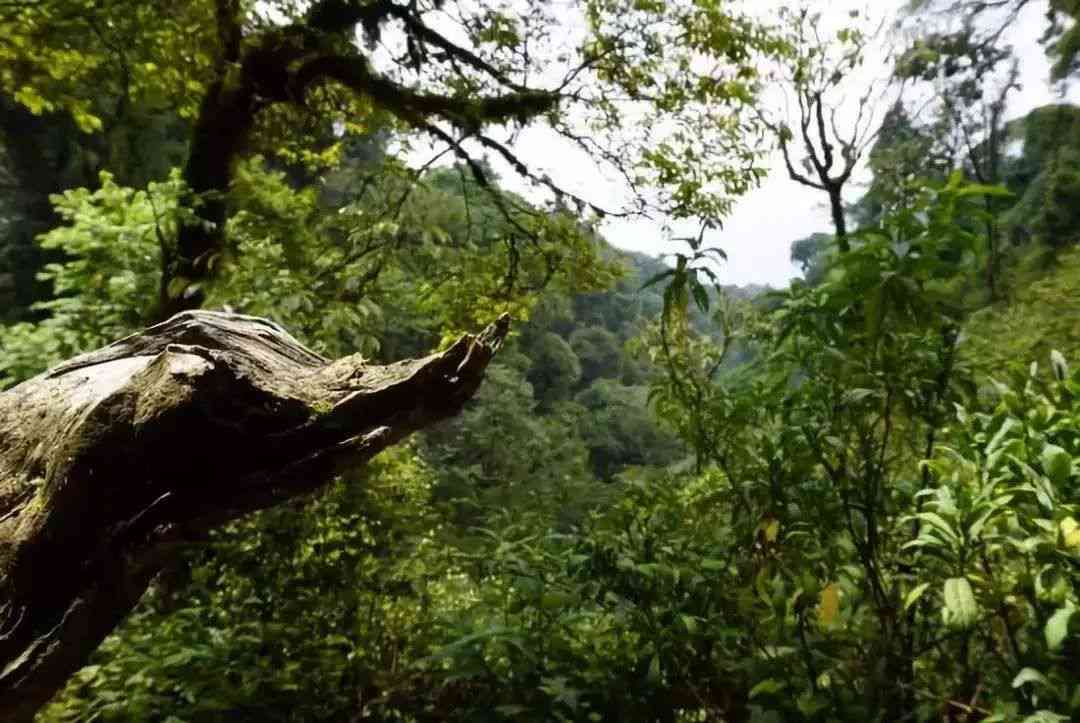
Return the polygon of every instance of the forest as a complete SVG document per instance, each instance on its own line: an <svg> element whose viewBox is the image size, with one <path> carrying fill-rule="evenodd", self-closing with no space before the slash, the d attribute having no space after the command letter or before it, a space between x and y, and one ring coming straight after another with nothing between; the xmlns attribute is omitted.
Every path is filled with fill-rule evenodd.
<svg viewBox="0 0 1080 723"><path fill-rule="evenodd" d="M0 720L14 723L564 721L666 723L824 721L992 721L1034 723L1080 720L1080 111L1067 92L1080 75L1080 4L1075 0L906 0L838 10L843 4L678 0L0 0ZM822 222L789 241L793 279L788 285L731 284L724 265L746 251L725 229L770 175L815 198ZM1023 108L1025 67L1047 65L1051 101ZM655 253L630 252L617 230L633 221L653 230ZM1015 36L1034 17L1038 37Z"/></svg>

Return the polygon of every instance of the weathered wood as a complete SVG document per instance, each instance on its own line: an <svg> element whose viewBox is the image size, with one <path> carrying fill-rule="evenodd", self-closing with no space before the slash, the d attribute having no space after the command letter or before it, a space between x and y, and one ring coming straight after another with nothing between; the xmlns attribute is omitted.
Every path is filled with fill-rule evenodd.
<svg viewBox="0 0 1080 723"><path fill-rule="evenodd" d="M192 311L63 364L0 395L0 721L28 721L134 606L172 550L231 519L317 489L343 468L360 464L412 432L456 413L479 385L487 365L508 331L505 317L476 337L465 337L443 353L384 366L367 365L358 355L330 361L306 349L277 324L258 318L217 312Z"/></svg>

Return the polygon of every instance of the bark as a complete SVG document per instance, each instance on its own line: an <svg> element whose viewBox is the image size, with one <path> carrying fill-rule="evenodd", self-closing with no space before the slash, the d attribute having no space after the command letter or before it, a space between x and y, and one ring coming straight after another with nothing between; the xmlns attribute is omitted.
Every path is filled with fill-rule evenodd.
<svg viewBox="0 0 1080 723"><path fill-rule="evenodd" d="M830 186L828 190L830 202L830 212L836 236L837 247L841 253L846 253L850 250L850 246L847 235L846 220L842 197L842 183L834 186Z"/></svg>
<svg viewBox="0 0 1080 723"><path fill-rule="evenodd" d="M204 99L194 126L190 148L183 174L190 195L185 201L195 213L193 222L181 224L178 230L175 259L170 249L163 249L166 253L159 291L158 319L168 318L182 311L199 307L205 297L197 283L209 278L213 255L222 249L227 212L226 195L232 176L233 165L254 124L260 104L256 102L254 88L251 84L226 90L223 80L213 84ZM184 281L181 288L171 288L176 280Z"/></svg>
<svg viewBox="0 0 1080 723"><path fill-rule="evenodd" d="M476 337L466 336L445 352L385 366L368 365L358 355L330 361L304 348L279 326L260 318L192 310L93 353L77 357L0 395L0 721L29 721L139 600L152 578L181 546L202 538L209 529L245 514L317 489L345 467L358 465L410 433L456 413L480 384L485 368L505 336L508 324L505 317Z"/></svg>

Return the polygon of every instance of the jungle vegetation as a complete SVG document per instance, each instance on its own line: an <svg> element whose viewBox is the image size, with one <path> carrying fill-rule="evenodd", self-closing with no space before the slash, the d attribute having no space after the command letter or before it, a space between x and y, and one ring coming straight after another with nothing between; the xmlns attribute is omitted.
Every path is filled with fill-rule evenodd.
<svg viewBox="0 0 1080 723"><path fill-rule="evenodd" d="M908 4L895 22L919 29L890 59L882 93L848 93L884 30L856 11L836 30L815 3L765 17L729 0L593 0L472 3L461 0L0 0L0 386L8 396L49 368L193 308L271 318L317 354L387 363L453 349L454 340L510 315L511 329L462 412L425 428L320 487L227 522L179 546L133 609L34 717L39 723L277 721L1073 721L1080 713L1080 109L1064 102L1009 115L1022 58L1007 34L1019 13L1042 8L1055 82L1074 79L1080 54L1080 6L1070 0L925 0ZM724 219L765 176L773 149L793 181L818 190L832 226L792 240L791 259L803 276L784 289L719 285ZM625 204L611 208L530 162L518 141L538 127L627 186ZM648 215L700 231L667 241L660 259L623 251L603 231L606 218ZM22 612L0 600L0 652ZM15 516L49 501L35 487L12 503ZM0 526L0 570L23 552ZM793 117L768 106L768 88L784 87ZM0 702L19 686L0 673Z"/></svg>

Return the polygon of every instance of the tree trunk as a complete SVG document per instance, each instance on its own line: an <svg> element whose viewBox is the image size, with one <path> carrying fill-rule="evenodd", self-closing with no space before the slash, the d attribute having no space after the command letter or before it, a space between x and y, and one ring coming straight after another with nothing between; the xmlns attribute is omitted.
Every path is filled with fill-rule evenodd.
<svg viewBox="0 0 1080 723"><path fill-rule="evenodd" d="M842 186L836 185L829 187L828 191L830 200L830 210L835 232L837 247L840 253L846 253L850 250L850 246L847 235L845 211L843 207L842 192Z"/></svg>
<svg viewBox="0 0 1080 723"><path fill-rule="evenodd" d="M465 337L443 353L384 366L369 366L357 355L331 362L309 351L271 321L233 314L191 311L92 353L77 357L0 395L0 721L29 721L139 600L154 575L179 547L222 523L319 488L344 467L359 465L414 431L456 413L477 388L509 325L505 317L476 337Z"/></svg>
<svg viewBox="0 0 1080 723"><path fill-rule="evenodd" d="M998 244L994 204L992 198L987 195L984 200L987 216L985 223L985 234L987 251L986 274L986 280L991 303L999 300L999 295L997 271L999 263L998 254Z"/></svg>
<svg viewBox="0 0 1080 723"><path fill-rule="evenodd" d="M195 123L188 158L182 174L190 196L183 200L193 212L193 219L179 225L175 258L162 276L161 303L157 318L163 320L183 311L199 307L204 297L197 284L208 278L213 255L222 251L226 218L226 195L231 181L233 164L254 122L257 103L245 87L228 92L223 88L223 80L212 85L205 98ZM169 288L175 281L180 281L182 288Z"/></svg>

